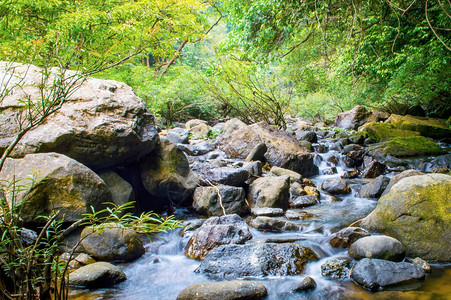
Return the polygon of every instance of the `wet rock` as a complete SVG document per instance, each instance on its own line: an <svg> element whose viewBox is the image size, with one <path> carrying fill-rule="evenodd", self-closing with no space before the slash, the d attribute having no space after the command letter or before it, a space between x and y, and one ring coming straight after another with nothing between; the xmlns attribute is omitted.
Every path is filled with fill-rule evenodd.
<svg viewBox="0 0 451 300"><path fill-rule="evenodd" d="M265 143L259 143L261 144L257 144L250 152L245 159L245 161L251 162L249 161L262 161L262 163L265 159L265 157L264 156L267 151L267 147Z"/></svg>
<svg viewBox="0 0 451 300"><path fill-rule="evenodd" d="M231 120L225 123L232 122L231 126L226 126L236 129L233 131L227 130L228 134L221 135L218 140L221 144L220 148L231 156L244 159L251 151L255 146L261 143L265 143L268 149L265 155L265 159L269 164L292 170L306 176L313 175L318 173L318 169L313 162L313 155L303 148L299 142L295 138L284 132L280 131L265 123L259 123L248 126L236 125L237 122Z"/></svg>
<svg viewBox="0 0 451 300"><path fill-rule="evenodd" d="M362 172L362 177L367 178L374 178L384 174L386 169L386 167L384 164L377 161L368 157L367 158L369 159L365 159L365 167L363 171Z"/></svg>
<svg viewBox="0 0 451 300"><path fill-rule="evenodd" d="M344 147L342 151L342 154L347 154L354 151L360 151L364 149L364 147L360 145L356 144L349 144Z"/></svg>
<svg viewBox="0 0 451 300"><path fill-rule="evenodd" d="M339 128L346 129L357 129L357 128L365 123L367 119L371 114L371 113L362 106L357 106L352 109L353 110L343 112L338 115L335 121L335 126Z"/></svg>
<svg viewBox="0 0 451 300"><path fill-rule="evenodd" d="M126 280L126 275L122 270L115 266L109 263L105 262L97 262L82 267L69 274L69 285L74 287L91 289L106 288L111 287L121 282Z"/></svg>
<svg viewBox="0 0 451 300"><path fill-rule="evenodd" d="M211 276L221 278L231 278L253 276L265 276L272 275L276 276L293 275L297 275L301 274L306 264L311 261L315 261L319 258L310 248L289 243L277 244L279 243L250 243L252 244L237 245L233 244L229 245L223 245L212 250L205 258L195 272L206 273Z"/></svg>
<svg viewBox="0 0 451 300"><path fill-rule="evenodd" d="M243 164L242 168L248 172L252 177L261 177L262 175L262 163L259 161L254 161L250 162Z"/></svg>
<svg viewBox="0 0 451 300"><path fill-rule="evenodd" d="M306 276L298 285L293 291L295 292L299 292L308 291L316 289L317 285L315 281L312 277L308 276Z"/></svg>
<svg viewBox="0 0 451 300"><path fill-rule="evenodd" d="M302 182L302 175L296 172L286 169L275 166L273 166L270 171L273 174L277 176L287 176L289 177L291 182Z"/></svg>
<svg viewBox="0 0 451 300"><path fill-rule="evenodd" d="M370 152L377 151L382 151L385 155L389 155L397 157L411 157L415 156L436 155L444 154L444 150L435 142L425 137L421 136L414 136L410 137L397 137L385 142L380 143L374 145L369 148Z"/></svg>
<svg viewBox="0 0 451 300"><path fill-rule="evenodd" d="M386 177L380 175L369 183L365 185L360 189L359 194L361 197L366 198L375 198L379 197L386 188L390 181L391 180Z"/></svg>
<svg viewBox="0 0 451 300"><path fill-rule="evenodd" d="M295 197L297 196L301 196L306 195L306 191L305 193L303 186L300 183L296 182L292 182L290 186L290 194Z"/></svg>
<svg viewBox="0 0 451 300"><path fill-rule="evenodd" d="M290 181L288 176L283 176L279 177L262 177L255 180L250 186L248 197L253 206L259 208L264 207L281 208L285 210L289 207L289 195Z"/></svg>
<svg viewBox="0 0 451 300"><path fill-rule="evenodd" d="M402 179L391 188L390 192L379 199L377 207L367 217L363 219L360 226L370 230L375 230L391 236L397 239L405 246L407 256L418 257L426 260L445 261L451 261L451 253L448 249L451 238L451 226L449 215L451 208L451 176L442 174L426 174L428 175L413 176Z"/></svg>
<svg viewBox="0 0 451 300"><path fill-rule="evenodd" d="M250 176L249 172L245 168L223 167L219 167L221 168L216 168L208 170L207 172L201 175L203 179L207 179L209 181L213 184L221 184L233 186L240 186L244 184L244 183Z"/></svg>
<svg viewBox="0 0 451 300"><path fill-rule="evenodd" d="M313 186L305 186L304 189L304 190L306 194L312 196L316 196L319 200L320 194L317 188ZM303 183L305 184L305 182Z"/></svg>
<svg viewBox="0 0 451 300"><path fill-rule="evenodd" d="M312 143L316 143L317 141L317 136L315 132L313 131L300 131L296 133L296 138L300 140L304 140L309 142Z"/></svg>
<svg viewBox="0 0 451 300"><path fill-rule="evenodd" d="M376 258L394 261L400 261L404 258L405 254L403 245L397 240L388 236L380 235L378 236L369 236L363 237L354 242L349 248L348 252L349 256L356 259L369 258Z"/></svg>
<svg viewBox="0 0 451 300"><path fill-rule="evenodd" d="M335 167L328 167L330 168L325 168L321 170L321 173L324 175L329 175L336 174L337 172L337 168Z"/></svg>
<svg viewBox="0 0 451 300"><path fill-rule="evenodd" d="M84 228L80 237L82 238L81 245L86 253L97 260L106 261L122 261L127 262L135 260L143 255L145 251L143 244L138 234L133 230L120 227L116 224L112 223L113 224L106 224L100 228L98 227L95 228L89 227Z"/></svg>
<svg viewBox="0 0 451 300"><path fill-rule="evenodd" d="M96 262L95 259L88 255L84 253L80 253L80 254L73 258L69 263L69 268L73 269L77 269L83 266L91 264Z"/></svg>
<svg viewBox="0 0 451 300"><path fill-rule="evenodd" d="M421 172L416 170L411 169L413 170L407 170L400 173L396 175L391 178L389 183L382 194L382 196L383 196L389 193L389 192L393 186L395 184L404 178L405 178L413 176L423 175L425 174Z"/></svg>
<svg viewBox="0 0 451 300"><path fill-rule="evenodd" d="M355 169L351 169L353 170L348 170L344 171L340 177L343 179L349 179L358 177L360 173L359 170Z"/></svg>
<svg viewBox="0 0 451 300"><path fill-rule="evenodd" d="M19 233L19 237L20 241L24 247L27 247L33 245L38 237L38 234L34 231L30 229L25 228L21 228Z"/></svg>
<svg viewBox="0 0 451 300"><path fill-rule="evenodd" d="M337 232L332 235L330 240L329 242L333 247L338 248L347 248L353 243L359 239L368 236L370 236L370 233L364 229L357 227L346 227Z"/></svg>
<svg viewBox="0 0 451 300"><path fill-rule="evenodd" d="M451 154L445 154L447 155L442 155L437 157L434 159L426 166L425 170L426 172L441 173L446 173L450 171L451 167Z"/></svg>
<svg viewBox="0 0 451 300"><path fill-rule="evenodd" d="M267 289L262 283L249 281L233 280L232 281L220 282L204 282L191 285L186 288L178 295L177 300L227 300L250 299L260 299L267 296Z"/></svg>
<svg viewBox="0 0 451 300"><path fill-rule="evenodd" d="M130 202L135 201L135 194L131 185L120 176L116 173L111 171L106 171L98 174L102 179L108 187L112 194L115 205L121 205Z"/></svg>
<svg viewBox="0 0 451 300"><path fill-rule="evenodd" d="M294 208L302 208L314 205L320 203L318 197L313 195L306 195L304 196L300 196L291 201L290 202L290 206Z"/></svg>
<svg viewBox="0 0 451 300"><path fill-rule="evenodd" d="M269 217L274 216L283 216L284 214L284 213L283 209L279 208L261 207L263 208L252 208L251 213L255 216L267 216Z"/></svg>
<svg viewBox="0 0 451 300"><path fill-rule="evenodd" d="M177 147L189 155L194 156L198 156L206 154L214 150L215 146L212 144L208 142L200 142L202 143L194 144L178 144Z"/></svg>
<svg viewBox="0 0 451 300"><path fill-rule="evenodd" d="M291 231L295 231L299 230L299 227L295 224L283 220L265 216L259 216L257 217L251 221L251 226L259 230L262 230L276 232Z"/></svg>
<svg viewBox="0 0 451 300"><path fill-rule="evenodd" d="M338 258L330 259L325 262L325 263L321 265L321 275L335 279L346 278L349 276L350 272L351 259L347 257L340 257Z"/></svg>
<svg viewBox="0 0 451 300"><path fill-rule="evenodd" d="M425 275L424 271L416 265L404 262L394 262L385 260L364 258L356 263L351 270L351 279L355 281L358 284L370 290L375 291L389 287L417 281L423 279Z"/></svg>
<svg viewBox="0 0 451 300"><path fill-rule="evenodd" d="M189 142L189 130L181 128L172 128L174 129L170 129L167 133L167 138L171 143L176 144L188 144Z"/></svg>
<svg viewBox="0 0 451 300"><path fill-rule="evenodd" d="M237 214L242 216L247 214L250 210L245 201L245 193L243 188L223 185L219 185L215 187L210 186L204 187L196 187L193 197L193 208L201 214L208 216L221 216L224 214Z"/></svg>
<svg viewBox="0 0 451 300"><path fill-rule="evenodd" d="M164 202L172 201L178 204L186 203L189 206L195 188L199 185L199 180L196 174L191 171L188 160L183 152L173 144L166 139L161 139L154 152L143 159L140 165L141 176L143 185L150 195Z"/></svg>
<svg viewBox="0 0 451 300"><path fill-rule="evenodd" d="M36 216L50 215L52 211L59 211L59 221L63 215L66 222L74 222L82 218L85 213L91 212L91 205L97 211L105 208L104 202L113 202L113 198L111 193L107 186L99 176L82 164L64 155L55 153L39 153L35 154L29 154L21 159L14 159L10 158L6 159L4 166L0 173L0 187L6 182L12 182L14 175L16 180L21 179L20 184L31 184L30 174L38 174L34 181L35 188L29 190L25 189L18 193L18 199L25 199L24 205L21 208L21 218L25 223L36 222Z"/></svg>
<svg viewBox="0 0 451 300"><path fill-rule="evenodd" d="M310 219L314 217L317 217L317 215L310 213L306 211L292 210L287 210L285 214L285 217L288 219Z"/></svg>
<svg viewBox="0 0 451 300"><path fill-rule="evenodd" d="M406 258L406 262L408 262L416 265L422 269L426 273L431 273L431 268L430 264L426 261L418 257L413 259L411 258Z"/></svg>
<svg viewBox="0 0 451 300"><path fill-rule="evenodd" d="M350 193L350 189L347 185L345 181L342 179L327 179L322 183L321 188L322 189L332 194L345 194Z"/></svg>
<svg viewBox="0 0 451 300"><path fill-rule="evenodd" d="M132 88L121 82L92 78L88 78L81 86L70 93L60 109L46 119L43 123L27 132L19 142L11 154L14 157L23 157L27 154L56 152L70 157L94 170L104 169L113 166L131 163L153 151L159 136L153 122L153 116L143 101L137 97ZM33 102L40 101L41 95L38 87L43 81L42 69L31 65L14 64L15 68L15 74L8 82L12 90L2 101L0 119L0 153L2 153L15 135L19 128L19 121L24 119L23 113L28 98ZM0 66L0 77L4 78L6 63L2 62ZM75 71L68 71L64 74L68 77L75 75ZM46 82L47 87L53 82Z"/></svg>
<svg viewBox="0 0 451 300"><path fill-rule="evenodd" d="M366 151L362 150L355 150L357 151L352 151L346 154L343 159L344 164L349 168L359 167L363 162L364 156L365 158Z"/></svg>
<svg viewBox="0 0 451 300"><path fill-rule="evenodd" d="M200 139L207 138L211 130L211 127L204 123L200 123L197 125L193 126L189 129L189 133L190 133L192 139Z"/></svg>
<svg viewBox="0 0 451 300"><path fill-rule="evenodd" d="M218 217L212 217L205 221L204 223L190 239L185 247L185 255L194 259L204 259L209 252L216 247L227 244L242 244L252 238L248 225L241 219L237 214Z"/></svg>

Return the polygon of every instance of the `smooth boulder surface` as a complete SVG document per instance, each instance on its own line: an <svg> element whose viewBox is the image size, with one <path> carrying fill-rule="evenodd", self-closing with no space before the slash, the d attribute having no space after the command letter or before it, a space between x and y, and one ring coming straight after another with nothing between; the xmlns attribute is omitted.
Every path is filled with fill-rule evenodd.
<svg viewBox="0 0 451 300"><path fill-rule="evenodd" d="M167 139L161 139L155 150L155 152L143 158L140 165L142 182L146 190L154 197L163 201L171 201L180 204L190 204L194 190L199 184L199 180L196 174L190 168L188 160L183 152Z"/></svg>
<svg viewBox="0 0 451 300"><path fill-rule="evenodd" d="M69 274L69 285L74 287L91 289L106 288L111 287L121 282L126 280L126 276L124 272L120 269L112 264L105 262L97 262L82 267Z"/></svg>
<svg viewBox="0 0 451 300"><path fill-rule="evenodd" d="M219 185L217 186L197 187L194 192L193 199L193 208L200 213L207 216L221 216L224 214L237 214L243 216L249 212L249 208L245 201L245 192L243 188L223 185Z"/></svg>
<svg viewBox="0 0 451 300"><path fill-rule="evenodd" d="M128 202L135 201L135 195L132 186L120 176L116 173L112 171L107 171L99 173L99 175L108 187L112 194L115 205L120 205L124 204Z"/></svg>
<svg viewBox="0 0 451 300"><path fill-rule="evenodd" d="M285 132L278 130L267 124L262 122L248 126L234 119L225 123L225 132L217 139L221 143L220 148L230 156L245 159L250 152L259 144L264 143L267 147L267 151L264 156L266 160L269 164L292 170L306 176L318 174L318 168L313 162L313 155L307 150L292 136Z"/></svg>
<svg viewBox="0 0 451 300"><path fill-rule="evenodd" d="M360 189L359 194L361 197L368 198L375 198L379 197L383 193L390 181L390 179L381 175L366 184Z"/></svg>
<svg viewBox="0 0 451 300"><path fill-rule="evenodd" d="M252 203L253 207L262 208L262 207L281 208L285 210L289 207L290 187L290 181L288 176L282 176L278 177L262 177L255 180L250 186L248 196L248 200Z"/></svg>
<svg viewBox="0 0 451 300"><path fill-rule="evenodd" d="M323 182L320 188L332 194L347 194L351 191L344 180L339 178L335 179L328 179Z"/></svg>
<svg viewBox="0 0 451 300"><path fill-rule="evenodd" d="M375 258L388 260L395 261L400 261L405 257L404 249L403 245L397 240L391 237L382 235L377 236L371 236L363 237L354 242L349 248L348 252L349 256L355 259L370 258Z"/></svg>
<svg viewBox="0 0 451 300"><path fill-rule="evenodd" d="M406 170L396 175L391 178L389 183L385 189L382 194L382 196L386 194L390 191L394 184L395 184L401 180L401 179L413 176L422 175L424 175L425 174L421 172L416 170L410 169L408 170Z"/></svg>
<svg viewBox="0 0 451 300"><path fill-rule="evenodd" d="M338 115L335 121L335 126L339 128L346 129L357 129L357 128L365 123L367 119L371 114L365 107L361 106L357 106L352 109L353 110L343 112Z"/></svg>
<svg viewBox="0 0 451 300"><path fill-rule="evenodd" d="M351 270L351 279L355 281L358 284L370 290L375 291L392 286L409 283L423 279L426 273L419 267L413 264L402 262L394 262L385 260L364 258L356 263Z"/></svg>
<svg viewBox="0 0 451 300"><path fill-rule="evenodd" d="M242 244L252 238L252 235L249 230L248 226L237 214L220 217L212 217L206 220L203 224L190 239L185 247L185 255L194 259L204 259L209 252L216 247L226 244Z"/></svg>
<svg viewBox="0 0 451 300"><path fill-rule="evenodd" d="M283 220L270 217L266 216L259 216L257 217L251 221L251 226L259 230L278 232L287 231L295 231L299 230L299 228L296 224Z"/></svg>
<svg viewBox="0 0 451 300"><path fill-rule="evenodd" d="M376 207L367 217L363 219L360 225L366 229L378 231L398 239L405 248L407 256L418 257L428 260L447 262L451 261L451 253L449 249L451 238L451 176L443 174L426 174L428 175L413 176L402 179L391 188L390 192L380 198Z"/></svg>
<svg viewBox="0 0 451 300"><path fill-rule="evenodd" d="M70 93L60 109L48 117L43 123L27 132L14 149L11 156L20 157L32 153L55 152L66 155L95 170L130 163L153 151L158 137L157 131L153 125L153 117L146 105L126 84L117 81L88 78ZM33 101L39 101L41 95L37 84L42 82L42 69L31 65L14 64L15 68L14 75L8 83L14 89L3 100L0 104L0 152L1 154L17 133L19 129L17 121L24 110L25 104L28 97ZM6 63L0 62L0 77L4 78ZM67 79L77 73L68 70L65 75ZM54 79L57 71L52 69Z"/></svg>
<svg viewBox="0 0 451 300"><path fill-rule="evenodd" d="M177 300L227 300L250 299L260 299L267 296L267 289L262 283L249 281L235 280L230 281L220 282L204 282L191 285L186 288L178 295Z"/></svg>
<svg viewBox="0 0 451 300"><path fill-rule="evenodd" d="M19 193L19 197L23 197L25 204L22 208L21 217L25 222L40 221L35 219L38 216L51 214L52 210L59 211L59 220L64 215L65 222L74 222L82 218L84 213L91 213L91 205L97 211L104 208L104 202L113 202L112 194L105 183L99 176L82 164L64 155L56 153L38 153L36 154L29 154L21 159L16 159L8 158L5 162L4 166L0 173L0 180L11 181L15 175L15 180L20 180L19 184L31 184L30 176L37 171L34 188L28 191L23 191ZM0 185L4 184L0 181Z"/></svg>
<svg viewBox="0 0 451 300"><path fill-rule="evenodd" d="M290 243L276 244L278 243L252 243L254 244L235 245L237 244L223 245L214 249L208 254L196 270L196 272L205 273L213 277L224 278L231 278L251 276L265 276L272 275L276 276L291 275L300 275L308 262L318 260L318 256L310 248Z"/></svg>
<svg viewBox="0 0 451 300"><path fill-rule="evenodd" d="M81 244L85 252L97 260L104 261L120 261L127 262L135 260L143 255L145 251L143 244L138 234L134 230L130 229L122 228L115 224L107 224L99 230L99 228L86 227L81 234L82 239Z"/></svg>

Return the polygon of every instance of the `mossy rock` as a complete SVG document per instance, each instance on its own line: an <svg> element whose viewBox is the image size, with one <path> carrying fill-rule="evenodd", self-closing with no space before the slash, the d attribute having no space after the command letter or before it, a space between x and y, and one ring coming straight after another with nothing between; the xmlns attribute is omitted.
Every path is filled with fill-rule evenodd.
<svg viewBox="0 0 451 300"><path fill-rule="evenodd" d="M420 257L426 260L445 262L451 262L451 253L449 249L451 238L451 176L443 174L428 174L408 177L401 180L393 186L389 193L381 197L374 211L361 221L360 227L381 232L397 239L404 245L408 257Z"/></svg>
<svg viewBox="0 0 451 300"><path fill-rule="evenodd" d="M400 137L394 138L378 146L385 154L397 157L409 157L413 156L434 155L443 154L444 152L442 148L438 144L431 140L422 136L413 136L411 137Z"/></svg>
<svg viewBox="0 0 451 300"><path fill-rule="evenodd" d="M393 138L402 137L409 137L418 136L421 134L418 132L409 130L397 129L393 124L387 123L378 123L372 122L374 123L369 123L362 126L359 130L366 133L373 141L378 142L385 141Z"/></svg>
<svg viewBox="0 0 451 300"><path fill-rule="evenodd" d="M403 116L392 114L388 120L395 128L420 132L424 136L434 138L451 137L451 128L447 125L447 121L443 119L430 118L426 117L414 117L409 115Z"/></svg>

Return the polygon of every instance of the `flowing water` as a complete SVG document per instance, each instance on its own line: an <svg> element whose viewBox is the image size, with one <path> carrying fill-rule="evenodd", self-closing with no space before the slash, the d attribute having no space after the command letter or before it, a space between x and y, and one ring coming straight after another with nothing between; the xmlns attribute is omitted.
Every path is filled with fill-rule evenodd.
<svg viewBox="0 0 451 300"><path fill-rule="evenodd" d="M339 249L329 246L330 234L364 217L373 210L377 203L377 199L366 199L358 197L356 191L368 180L362 179L355 179L348 182L352 189L351 195L339 195L340 201L332 201L326 198L322 199L320 204L301 210L310 214L308 219L292 221L301 225L302 229L296 232L272 233L259 231L252 229L253 238L250 242L287 239L301 245L311 247L319 256L321 260L307 264L304 275L275 277L255 278L250 279L262 282L267 287L269 295L266 300L285 299L440 299L451 299L451 284L449 280L451 276L451 265L433 265L433 272L428 277L423 285L414 292L403 293L395 292L387 292L371 293L352 283L350 279L330 279L321 275L321 266L326 260L336 257L347 256L347 249ZM176 232L171 232L166 234L162 234L160 239L146 245L146 254L134 263L119 265L127 275L127 280L113 288L89 291L73 290L69 299L84 300L116 299L127 300L161 299L166 300L175 299L180 292L189 285L199 282L212 281L205 275L193 272L201 263L184 256L183 249L189 237L182 237ZM317 287L313 292L295 293L291 292L305 276L310 276L317 282ZM326 179L338 177L346 168L340 160L337 166L337 173L332 175L320 175L310 178L317 187ZM339 152L331 151L326 153L319 153L316 161L321 171L329 166L327 162L331 156L340 157Z"/></svg>

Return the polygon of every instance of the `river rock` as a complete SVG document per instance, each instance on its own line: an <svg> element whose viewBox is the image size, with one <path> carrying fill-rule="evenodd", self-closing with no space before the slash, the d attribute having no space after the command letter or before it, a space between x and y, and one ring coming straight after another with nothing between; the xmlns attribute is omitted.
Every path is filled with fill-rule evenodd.
<svg viewBox="0 0 451 300"><path fill-rule="evenodd" d="M302 175L298 173L291 170L286 169L275 166L273 166L270 170L271 173L277 176L287 176L290 178L291 182L302 182Z"/></svg>
<svg viewBox="0 0 451 300"><path fill-rule="evenodd" d="M430 264L426 261L418 257L414 258L406 258L406 262L408 262L416 265L420 267L423 271L427 273L431 273L431 268Z"/></svg>
<svg viewBox="0 0 451 300"><path fill-rule="evenodd" d="M313 155L308 151L292 136L285 132L280 131L265 123L262 122L248 126L227 126L227 128L235 128L235 131L227 130L228 134L221 135L218 140L221 144L220 148L231 156L244 159L257 144L265 143L268 149L265 155L265 159L269 164L292 170L306 176L318 174L318 168L313 162ZM229 120L226 124L230 122L235 125L237 121Z"/></svg>
<svg viewBox="0 0 451 300"><path fill-rule="evenodd" d="M204 179L208 180L211 184L221 184L233 186L240 186L244 185L244 182L249 179L250 175L249 171L242 167L238 168L229 166L225 167L222 167L209 169L205 172L201 173L200 176Z"/></svg>
<svg viewBox="0 0 451 300"><path fill-rule="evenodd" d="M205 221L204 223L190 239L185 247L185 255L194 259L204 259L207 254L216 247L226 244L242 244L252 238L248 225L237 215L235 214L221 217L212 217Z"/></svg>
<svg viewBox="0 0 451 300"><path fill-rule="evenodd" d="M215 146L212 144L208 142L199 142L201 143L193 144L178 144L177 147L189 155L193 156L197 156L204 155L214 150Z"/></svg>
<svg viewBox="0 0 451 300"><path fill-rule="evenodd" d="M355 259L370 258L376 258L394 261L400 261L404 258L405 254L403 245L397 240L391 237L382 235L376 236L369 236L363 237L354 242L349 248L348 252L349 256Z"/></svg>
<svg viewBox="0 0 451 300"><path fill-rule="evenodd" d="M257 144L250 152L245 159L245 161L249 162L254 161L263 161L265 160L264 156L267 151L267 147L265 143L259 143L261 144Z"/></svg>
<svg viewBox="0 0 451 300"><path fill-rule="evenodd" d="M426 174L428 175L413 176L402 179L391 188L390 192L379 199L377 207L361 222L361 226L367 229L382 232L397 239L405 246L407 256L418 257L428 260L447 262L451 260L451 253L448 249L451 238L451 224L450 220L451 202L451 176L443 174Z"/></svg>
<svg viewBox="0 0 451 300"><path fill-rule="evenodd" d="M306 193L303 186L298 182L292 182L290 185L290 194L294 197L306 195Z"/></svg>
<svg viewBox="0 0 451 300"><path fill-rule="evenodd" d="M91 289L106 288L111 287L121 282L126 280L126 275L122 270L115 266L109 263L105 262L97 262L82 267L69 274L69 285L74 287Z"/></svg>
<svg viewBox="0 0 451 300"><path fill-rule="evenodd" d="M365 185L360 189L359 194L361 197L366 198L376 198L380 196L386 188L390 181L391 180L386 177L380 175L369 183Z"/></svg>
<svg viewBox="0 0 451 300"><path fill-rule="evenodd" d="M321 265L321 275L335 279L346 278L349 276L350 272L351 259L347 257L339 257L337 258L330 259L325 262L325 263Z"/></svg>
<svg viewBox="0 0 451 300"><path fill-rule="evenodd" d="M189 131L188 129L180 128L174 128L167 131L167 138L171 143L176 144L188 144L189 142Z"/></svg>
<svg viewBox="0 0 451 300"><path fill-rule="evenodd" d="M123 83L111 80L89 78L80 85L78 83L57 112L49 116L43 123L26 133L11 153L12 157L21 157L31 153L54 152L64 154L93 169L101 169L116 165L122 165L130 163L149 153L153 150L158 139L157 131L153 125L153 116L143 101L139 99L130 87ZM0 105L0 154L4 151L19 129L18 121L25 110L26 99L30 98L32 102L40 101L40 91L38 87L43 80L42 69L31 65L14 64L15 74L8 83L12 90L2 101ZM4 78L6 63L0 62L0 77ZM75 72L67 71L65 77L75 76ZM56 69L51 69L52 74L56 74ZM51 81L46 83L51 86Z"/></svg>
<svg viewBox="0 0 451 300"><path fill-rule="evenodd" d="M340 176L343 179L348 179L355 178L359 176L360 172L359 170L354 168L354 169L344 171Z"/></svg>
<svg viewBox="0 0 451 300"><path fill-rule="evenodd" d="M307 141L311 143L317 143L317 136L315 132L313 131L300 131L296 132L296 137L297 139Z"/></svg>
<svg viewBox="0 0 451 300"><path fill-rule="evenodd" d="M200 139L207 138L211 130L211 127L205 123L199 123L199 124L194 126L189 129L189 133L190 133L192 139Z"/></svg>
<svg viewBox="0 0 451 300"><path fill-rule="evenodd" d="M200 213L207 216L221 216L224 214L232 214L245 215L250 211L245 201L245 193L243 188L223 185L217 185L219 186L196 187L193 197L193 208ZM224 208L223 212L222 206Z"/></svg>
<svg viewBox="0 0 451 300"><path fill-rule="evenodd" d="M290 201L290 206L293 208L302 208L320 203L320 202L317 196L313 195L307 195L303 196L299 196L295 198L296 199Z"/></svg>
<svg viewBox="0 0 451 300"><path fill-rule="evenodd" d="M308 276L306 276L298 285L293 291L296 292L301 292L305 291L314 290L317 286L316 282L315 281L312 277Z"/></svg>
<svg viewBox="0 0 451 300"><path fill-rule="evenodd" d="M143 255L145 251L143 244L138 234L134 230L120 227L116 224L107 224L99 228L88 227L84 228L81 234L81 245L86 253L97 260L106 261L120 261L127 262L135 260Z"/></svg>
<svg viewBox="0 0 451 300"><path fill-rule="evenodd" d="M112 194L115 205L121 205L130 202L135 201L135 195L132 186L120 176L116 173L112 171L106 171L99 173L99 175L108 187Z"/></svg>
<svg viewBox="0 0 451 300"><path fill-rule="evenodd" d="M451 136L451 129L446 123L444 119L429 118L424 118L416 117L408 115L404 116L392 114L387 122L391 124L395 127L400 129L413 131L420 132L424 137L438 138L447 137Z"/></svg>
<svg viewBox="0 0 451 300"><path fill-rule="evenodd" d="M361 166L363 162L363 160L366 154L366 151L362 150L354 150L356 151L351 151L344 156L343 161L347 168L353 168Z"/></svg>
<svg viewBox="0 0 451 300"><path fill-rule="evenodd" d="M362 177L367 178L374 178L378 176L383 175L385 172L386 168L385 164L379 162L369 157L365 157L364 162L364 169L362 172Z"/></svg>
<svg viewBox="0 0 451 300"><path fill-rule="evenodd" d="M267 217L276 216L283 216L284 214L284 210L280 208L273 208L267 207L263 207L261 208L252 208L251 213L255 216L269 216Z"/></svg>
<svg viewBox="0 0 451 300"><path fill-rule="evenodd" d="M150 195L165 202L171 201L180 204L186 202L186 205L189 205L195 188L199 185L199 180L196 174L190 168L189 163L183 151L178 148L166 139L161 139L155 150L155 152L143 158L140 167L142 182L145 188Z"/></svg>
<svg viewBox="0 0 451 300"><path fill-rule="evenodd" d="M351 278L358 284L370 290L375 291L393 286L412 282L420 280L424 278L425 272L419 267L413 264L402 262L394 262L385 260L364 258L356 263L351 270Z"/></svg>
<svg viewBox="0 0 451 300"><path fill-rule="evenodd" d="M343 113L338 114L338 115L335 121L335 126L339 128L346 129L357 129L357 128L365 123L367 119L371 114L365 107L361 106L355 106L352 110L343 112Z"/></svg>
<svg viewBox="0 0 451 300"><path fill-rule="evenodd" d="M259 208L264 207L281 208L285 210L289 207L289 197L290 181L288 176L282 176L278 177L262 177L255 180L250 186L248 195L248 199L253 205L255 207Z"/></svg>
<svg viewBox="0 0 451 300"><path fill-rule="evenodd" d="M346 227L335 233L331 236L331 238L329 242L333 247L340 248L347 248L353 243L359 239L370 235L370 233L364 229L357 227Z"/></svg>
<svg viewBox="0 0 451 300"><path fill-rule="evenodd" d="M192 119L188 121L185 124L185 128L189 130L190 129L196 126L203 124L207 124L207 122L203 120L197 119Z"/></svg>
<svg viewBox="0 0 451 300"><path fill-rule="evenodd" d="M332 194L347 194L351 191L344 180L342 179L336 178L338 179L328 179L323 182L320 188Z"/></svg>
<svg viewBox="0 0 451 300"><path fill-rule="evenodd" d="M439 156L438 156L431 161L431 162L426 165L425 170L427 172L442 173L446 173L450 172L451 168L451 154L447 154Z"/></svg>
<svg viewBox="0 0 451 300"><path fill-rule="evenodd" d="M113 198L111 193L107 186L99 176L82 164L64 155L55 153L38 153L36 154L29 154L21 159L14 159L10 158L6 159L4 166L0 173L0 183L0 187L3 183L1 181L7 181L11 182L14 175L16 180L21 180L19 184L31 184L30 176L36 172L37 176L34 183L35 187L30 190L23 190L18 195L18 199L23 199L25 203L21 210L21 217L26 223L38 221L35 217L44 215L49 216L53 210L60 211L58 219L60 220L63 215L65 222L74 222L83 217L83 214L92 212L91 205L97 211L105 207L104 202L113 202Z"/></svg>
<svg viewBox="0 0 451 300"><path fill-rule="evenodd" d="M275 243L253 243L249 244L239 245L233 244L227 245L223 245L212 250L205 258L195 272L206 273L211 276L221 278L231 278L253 276L265 276L272 275L276 276L293 275L297 275L301 274L306 264L311 261L315 261L319 258L310 248L290 243L285 243L281 244Z"/></svg>
<svg viewBox="0 0 451 300"><path fill-rule="evenodd" d="M24 247L27 247L33 245L38 237L38 234L33 230L26 228L22 227L19 232L19 236L20 242Z"/></svg>
<svg viewBox="0 0 451 300"><path fill-rule="evenodd" d="M389 183L385 189L382 194L382 196L388 194L389 190L390 191L394 184L395 184L401 180L401 179L413 176L423 175L425 174L421 172L416 170L410 169L412 170L406 170L396 175L391 178Z"/></svg>
<svg viewBox="0 0 451 300"><path fill-rule="evenodd" d="M299 228L296 224L283 220L265 216L259 216L257 217L251 221L251 226L259 230L271 231L276 232L291 231L295 231L299 230Z"/></svg>
<svg viewBox="0 0 451 300"><path fill-rule="evenodd" d="M260 299L267 296L267 289L262 283L250 281L232 280L233 281L217 282L204 282L191 285L186 288L178 295L177 300L227 300L250 299Z"/></svg>
<svg viewBox="0 0 451 300"><path fill-rule="evenodd" d="M411 137L396 137L388 141L380 143L374 145L369 148L369 152L372 153L376 151L382 151L386 155L390 155L396 157L411 157L415 156L436 155L445 154L444 150L435 142L425 137L421 136L413 136Z"/></svg>

